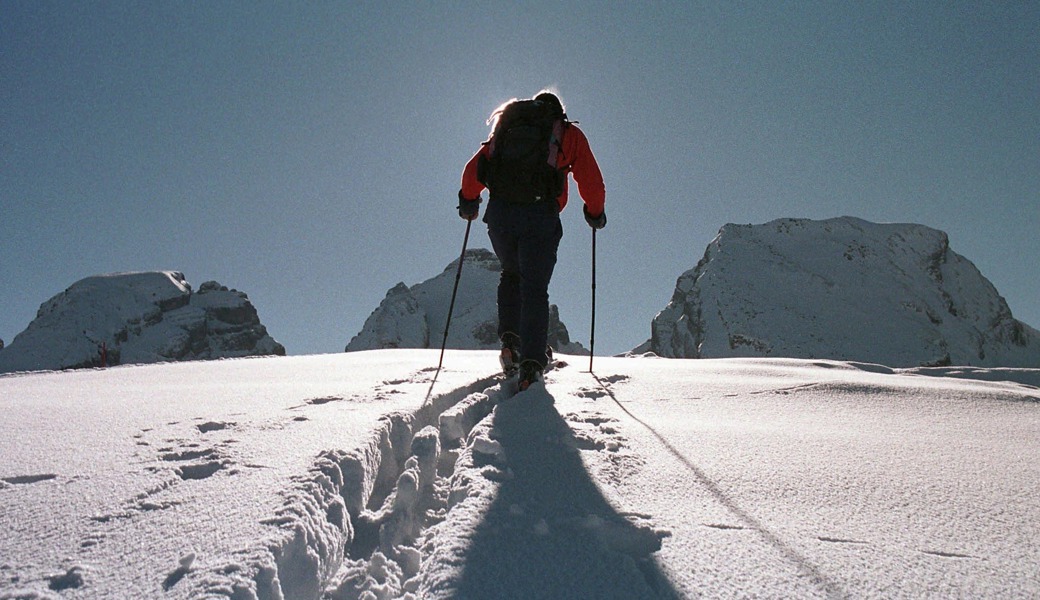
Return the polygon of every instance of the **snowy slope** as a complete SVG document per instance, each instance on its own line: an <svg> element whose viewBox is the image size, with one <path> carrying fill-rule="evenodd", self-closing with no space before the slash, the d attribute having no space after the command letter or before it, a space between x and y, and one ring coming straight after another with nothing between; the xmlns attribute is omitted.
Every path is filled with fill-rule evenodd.
<svg viewBox="0 0 1040 600"><path fill-rule="evenodd" d="M916 224L877 224L847 217L827 220L783 219L760 225L725 225L697 266L679 277L671 302L653 319L649 350L666 357L706 357L765 356L856 360L901 366L952 365L1040 367L1040 332L1014 319L1005 301L971 262L951 250L945 233Z"/></svg>
<svg viewBox="0 0 1040 600"><path fill-rule="evenodd" d="M458 269L458 258L439 275L410 287L401 282L390 290L382 302L366 321L362 329L346 346L347 351L393 348L440 348ZM471 249L466 252L447 339L447 347L458 349L497 349L501 346L498 337L497 290L501 269L499 259L487 249ZM571 342L566 326L560 321L557 306L550 305L548 344L561 353L578 353L587 352L578 342Z"/></svg>
<svg viewBox="0 0 1040 600"><path fill-rule="evenodd" d="M1040 593L1040 462L1040 395L1038 370L988 370L896 371L875 365L822 361L755 359L686 361L596 358L596 376L582 370L580 358L549 374L547 384L514 396L496 376L494 351L450 351L434 382L435 350L388 350L333 355L170 364L0 376L0 598L125 598L129 597L350 598L1034 597Z"/></svg>
<svg viewBox="0 0 1040 600"><path fill-rule="evenodd" d="M205 282L194 292L182 273L170 271L102 275L84 278L42 304L35 319L0 354L0 372L90 367L101 364L100 348L105 344L107 365L281 354L286 350L269 335L245 294L213 282Z"/></svg>

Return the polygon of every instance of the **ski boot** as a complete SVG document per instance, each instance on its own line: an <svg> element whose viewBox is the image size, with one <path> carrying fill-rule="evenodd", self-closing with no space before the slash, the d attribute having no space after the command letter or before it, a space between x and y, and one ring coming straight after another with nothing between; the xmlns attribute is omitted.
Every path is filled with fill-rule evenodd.
<svg viewBox="0 0 1040 600"><path fill-rule="evenodd" d="M519 369L518 392L526 391L532 384L542 380L543 368L539 363L533 360L525 360L520 363Z"/></svg>
<svg viewBox="0 0 1040 600"><path fill-rule="evenodd" d="M499 358L503 373L507 376L513 376L517 371L520 364L519 346L520 342L519 336L512 332L508 332L502 335L502 347Z"/></svg>

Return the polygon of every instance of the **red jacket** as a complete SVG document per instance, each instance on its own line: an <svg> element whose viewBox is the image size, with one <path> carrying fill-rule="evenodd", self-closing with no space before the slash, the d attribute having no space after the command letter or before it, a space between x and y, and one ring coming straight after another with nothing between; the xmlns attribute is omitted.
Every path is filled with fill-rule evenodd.
<svg viewBox="0 0 1040 600"><path fill-rule="evenodd" d="M562 148L558 156L558 167L573 175L580 195L585 204L590 215L596 217L603 213L605 200L605 188L601 172L584 133L575 124L568 124L564 129L561 144ZM485 187L477 178L477 164L481 155L488 157L489 145L485 143L466 165L462 176L461 189L463 197L469 199L477 199ZM557 200L560 212L566 207L568 196L568 186L565 185L562 193Z"/></svg>

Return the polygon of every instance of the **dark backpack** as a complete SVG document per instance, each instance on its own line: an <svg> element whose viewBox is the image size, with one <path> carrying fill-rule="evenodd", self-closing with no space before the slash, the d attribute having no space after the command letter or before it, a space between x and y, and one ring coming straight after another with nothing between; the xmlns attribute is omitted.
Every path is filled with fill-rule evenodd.
<svg viewBox="0 0 1040 600"><path fill-rule="evenodd" d="M563 129L566 123L562 115L550 105L536 100L519 100L508 105L499 117L489 143L489 157L479 165L478 176L483 184L488 188L491 200L517 204L530 204L555 200L563 191L566 180L565 172L557 168L557 160Z"/></svg>

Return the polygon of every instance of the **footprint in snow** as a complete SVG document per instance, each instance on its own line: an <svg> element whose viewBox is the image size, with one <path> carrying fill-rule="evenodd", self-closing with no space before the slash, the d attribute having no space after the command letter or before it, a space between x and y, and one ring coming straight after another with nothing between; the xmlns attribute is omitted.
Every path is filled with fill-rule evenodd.
<svg viewBox="0 0 1040 600"><path fill-rule="evenodd" d="M208 478L227 466L224 462L216 461L212 461L204 463L183 465L175 470L179 477L184 480L198 480Z"/></svg>
<svg viewBox="0 0 1040 600"><path fill-rule="evenodd" d="M302 404L289 407L288 410L298 410L303 409L309 406L320 406L332 403L343 401L345 397L331 395L329 396L318 397L305 399ZM356 400L356 398L352 398L352 400Z"/></svg>
<svg viewBox="0 0 1040 600"><path fill-rule="evenodd" d="M194 450L194 449L177 452L172 450L160 455L160 459L164 461L177 462L195 460L202 458L207 458L211 459L219 456L215 449L209 448L208 449Z"/></svg>
<svg viewBox="0 0 1040 600"><path fill-rule="evenodd" d="M313 398L305 400L305 404L317 406L326 404L334 402L338 402L344 400L344 398L339 396L324 396L326 397Z"/></svg>
<svg viewBox="0 0 1040 600"><path fill-rule="evenodd" d="M83 568L75 566L63 573L51 575L45 577L49 582L49 588L54 591L60 591L79 588L84 585Z"/></svg>
<svg viewBox="0 0 1040 600"><path fill-rule="evenodd" d="M703 525L706 527L719 530L744 530L748 528L740 525L735 525L719 523L704 523Z"/></svg>
<svg viewBox="0 0 1040 600"><path fill-rule="evenodd" d="M578 397L596 400L603 398L609 395L608 391L598 388L582 388L576 394Z"/></svg>
<svg viewBox="0 0 1040 600"><path fill-rule="evenodd" d="M104 540L106 536L103 534L93 533L86 536L80 544L80 548L86 549L91 548L100 544Z"/></svg>
<svg viewBox="0 0 1040 600"><path fill-rule="evenodd" d="M195 553L191 552L180 559L178 567L167 576L162 585L163 591L169 591L189 573L196 557Z"/></svg>
<svg viewBox="0 0 1040 600"><path fill-rule="evenodd" d="M597 413L569 413L564 418L572 432L571 437L579 450L619 452L624 446L625 440L621 435L616 425L618 421L613 418L604 416Z"/></svg>
<svg viewBox="0 0 1040 600"><path fill-rule="evenodd" d="M819 536L816 538L820 541L830 543L852 544L855 545L869 545L869 542L858 540L825 536Z"/></svg>
<svg viewBox="0 0 1040 600"><path fill-rule="evenodd" d="M922 553L943 558L966 559L974 559L979 557L966 554L935 550L921 550Z"/></svg>
<svg viewBox="0 0 1040 600"><path fill-rule="evenodd" d="M223 430L238 424L231 422L218 422L209 421L196 425L196 426L200 433L205 434L214 431Z"/></svg>
<svg viewBox="0 0 1040 600"><path fill-rule="evenodd" d="M33 475L27 475L6 477L0 478L0 481L14 485L26 485L55 479L59 476L55 474L37 474Z"/></svg>

